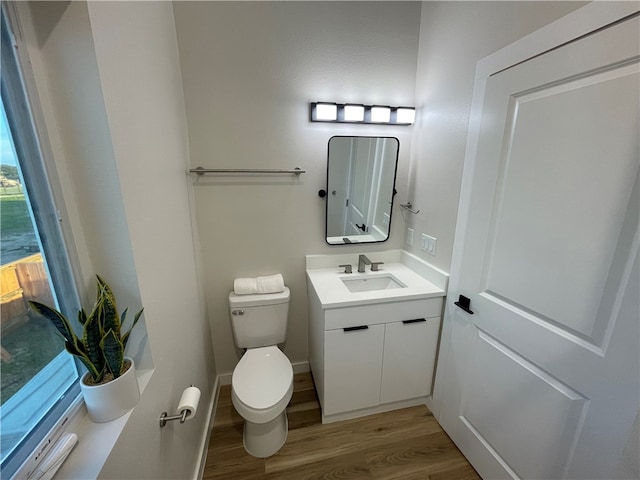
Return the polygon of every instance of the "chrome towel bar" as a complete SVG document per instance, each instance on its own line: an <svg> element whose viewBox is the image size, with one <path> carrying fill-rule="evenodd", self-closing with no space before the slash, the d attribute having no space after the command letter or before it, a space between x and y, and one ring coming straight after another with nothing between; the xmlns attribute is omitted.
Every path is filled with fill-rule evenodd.
<svg viewBox="0 0 640 480"><path fill-rule="evenodd" d="M294 169L206 169L202 167L197 167L189 170L189 173L194 173L198 175L211 174L253 174L257 173L272 174L294 174L299 175L307 171L296 166Z"/></svg>

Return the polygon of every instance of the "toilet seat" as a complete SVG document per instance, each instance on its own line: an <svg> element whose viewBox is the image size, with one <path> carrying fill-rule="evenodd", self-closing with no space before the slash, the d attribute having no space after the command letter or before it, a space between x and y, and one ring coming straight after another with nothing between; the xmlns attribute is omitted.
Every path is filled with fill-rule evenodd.
<svg viewBox="0 0 640 480"><path fill-rule="evenodd" d="M235 368L232 377L232 402L242 417L247 420L258 423L265 423L273 419L285 409L291 397L293 389L293 371L290 361L277 346L270 346L248 349Z"/></svg>

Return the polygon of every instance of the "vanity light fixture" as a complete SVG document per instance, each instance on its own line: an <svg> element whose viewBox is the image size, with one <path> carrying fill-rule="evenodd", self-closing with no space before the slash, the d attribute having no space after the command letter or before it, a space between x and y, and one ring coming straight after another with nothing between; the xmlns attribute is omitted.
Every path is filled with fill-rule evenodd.
<svg viewBox="0 0 640 480"><path fill-rule="evenodd" d="M410 125L414 123L415 119L415 107L397 107L376 105L350 104L345 104L326 102L312 102L310 105L310 117L312 122L352 123L373 124L400 125Z"/></svg>

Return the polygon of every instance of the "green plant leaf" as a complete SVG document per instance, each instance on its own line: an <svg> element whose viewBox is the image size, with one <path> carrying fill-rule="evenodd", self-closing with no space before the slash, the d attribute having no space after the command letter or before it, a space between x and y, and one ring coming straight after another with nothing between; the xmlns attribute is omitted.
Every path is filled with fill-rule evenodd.
<svg viewBox="0 0 640 480"><path fill-rule="evenodd" d="M87 321L87 317L86 313L84 309L82 309L78 311L78 322L82 325L84 326L85 325Z"/></svg>
<svg viewBox="0 0 640 480"><path fill-rule="evenodd" d="M122 336L122 343L125 348L127 344L130 337L130 334L133 329L138 322L144 310L144 308L142 308L139 312L138 311L134 317L134 319L132 325L127 332L123 335Z"/></svg>
<svg viewBox="0 0 640 480"><path fill-rule="evenodd" d="M122 313L120 319L120 323L121 327L124 325L128 311L128 307L126 307Z"/></svg>
<svg viewBox="0 0 640 480"><path fill-rule="evenodd" d="M112 374L116 378L120 376L124 361L124 346L113 330L109 330L106 335L102 339L100 345L104 353L104 359L105 357L107 367Z"/></svg>
<svg viewBox="0 0 640 480"><path fill-rule="evenodd" d="M98 284L99 294L99 302L102 302L103 307L101 323L103 331L103 335L110 330L113 330L116 336L120 337L121 324L117 309L115 297L111 289L102 278L96 275Z"/></svg>
<svg viewBox="0 0 640 480"><path fill-rule="evenodd" d="M82 308L78 313L78 321L83 327L82 337L78 337L73 330L70 323L61 312L36 301L28 301L31 308L49 320L64 339L67 352L77 357L86 367L95 383L100 383L108 370L116 378L120 376L124 363L124 349L133 329L140 319L144 309L140 310L134 317L131 328L121 337L121 328L126 318L128 309L124 310L122 317L118 316L115 298L113 292L105 281L96 274L98 286L97 301L89 316Z"/></svg>
<svg viewBox="0 0 640 480"><path fill-rule="evenodd" d="M43 316L50 321L66 341L77 347L78 342L78 338L74 332L69 322L62 313L48 306L36 301L29 301L28 303L33 310Z"/></svg>
<svg viewBox="0 0 640 480"><path fill-rule="evenodd" d="M97 383L101 381L104 375L104 367L99 370L96 367L89 359L85 354L80 351L73 345L68 342L65 342L65 347L66 351L72 355L77 357L84 365L87 369L93 380L93 381Z"/></svg>
<svg viewBox="0 0 640 480"><path fill-rule="evenodd" d="M100 373L103 370L105 365L105 361L100 342L103 336L104 336L101 330L100 317L102 310L101 301L98 301L91 314L87 319L84 325L83 334L82 345L88 359Z"/></svg>
<svg viewBox="0 0 640 480"><path fill-rule="evenodd" d="M102 336L104 336L105 332L103 328L102 320L103 314L103 309L104 305L102 300L100 297L96 302L93 308L86 321L85 320L85 324L91 322L96 322L99 327Z"/></svg>
<svg viewBox="0 0 640 480"><path fill-rule="evenodd" d="M115 296L111 288L103 278L98 275L96 275L98 289L97 296L98 294L98 299L105 296L110 298L115 307L116 301Z"/></svg>
<svg viewBox="0 0 640 480"><path fill-rule="evenodd" d="M104 301L103 316L103 323L102 323L104 331L107 332L112 329L116 335L120 336L121 325L119 316L115 307L115 304L111 298L106 295L103 300Z"/></svg>

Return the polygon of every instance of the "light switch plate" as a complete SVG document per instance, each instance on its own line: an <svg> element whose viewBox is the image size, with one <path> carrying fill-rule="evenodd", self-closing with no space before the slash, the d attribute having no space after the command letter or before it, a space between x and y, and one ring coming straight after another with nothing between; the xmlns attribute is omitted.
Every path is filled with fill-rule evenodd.
<svg viewBox="0 0 640 480"><path fill-rule="evenodd" d="M406 242L409 246L413 246L413 242L414 230L411 228L407 228Z"/></svg>
<svg viewBox="0 0 640 480"><path fill-rule="evenodd" d="M421 235L421 250L435 256L436 246L437 239L423 233Z"/></svg>

